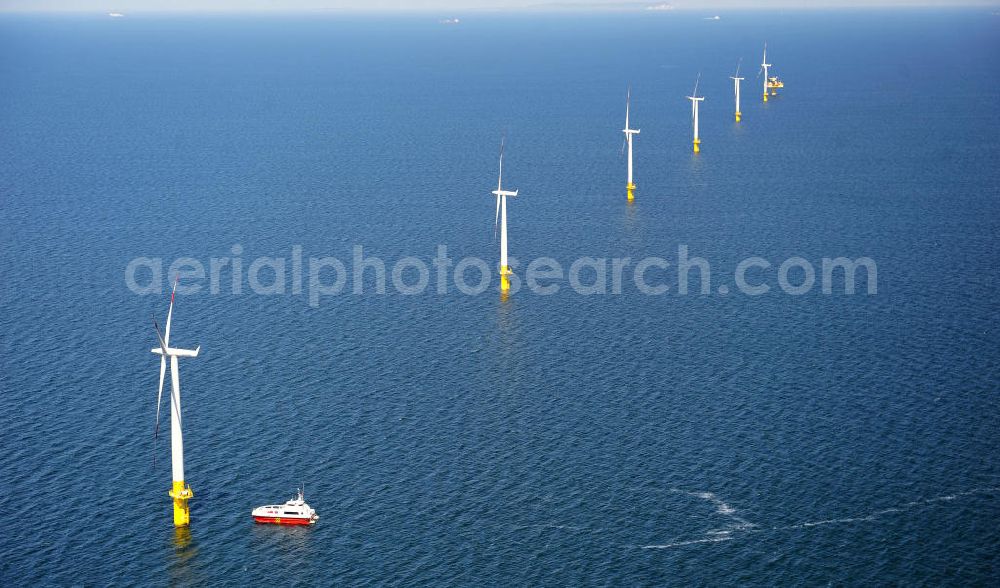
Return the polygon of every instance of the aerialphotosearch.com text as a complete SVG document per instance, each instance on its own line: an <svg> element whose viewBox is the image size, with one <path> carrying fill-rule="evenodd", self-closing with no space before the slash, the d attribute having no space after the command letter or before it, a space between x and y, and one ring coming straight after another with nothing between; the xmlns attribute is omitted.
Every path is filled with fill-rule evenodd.
<svg viewBox="0 0 1000 588"><path fill-rule="evenodd" d="M349 294L359 295L395 293L406 295L420 295L430 292L443 295L455 290L466 295L480 295L499 283L499 266L476 257L450 258L447 245L438 245L433 259L408 256L388 261L365 252L363 245L355 245L347 262L335 256L305 256L300 245L291 246L289 256L261 256L245 260L243 246L235 243L227 256L207 258L207 263L191 256L167 260L155 257L137 257L125 264L124 279L129 290L138 295L161 294L178 278L177 293L283 295L304 296L311 307L318 307L325 297ZM731 272L714 274L709 260L691 254L687 245L681 245L672 259L653 256L636 259L625 257L581 257L568 262L540 256L523 265L511 256L510 295L523 291L544 296L567 290L580 295L618 295L629 289L645 295L740 295L757 296L776 291L795 296L807 294L818 287L823 294L852 295L862 287L865 295L877 294L877 264L871 257L823 257L816 262L797 256L775 261L752 255L740 261Z"/></svg>

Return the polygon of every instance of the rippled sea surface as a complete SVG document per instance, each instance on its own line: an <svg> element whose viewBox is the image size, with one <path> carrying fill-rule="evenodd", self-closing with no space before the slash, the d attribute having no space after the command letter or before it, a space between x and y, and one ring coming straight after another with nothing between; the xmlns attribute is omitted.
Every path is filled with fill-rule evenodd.
<svg viewBox="0 0 1000 588"><path fill-rule="evenodd" d="M717 22L696 13L577 16L468 15L455 27L427 18L326 17L4 16L0 21L0 481L5 523L0 536L0 579L4 585L61 584L416 584L447 585L992 584L1000 578L1000 307L996 300L1000 244L1000 16L973 11L727 13ZM430 261L441 243L453 259L476 255L495 264L493 186L499 137L507 132L506 185L522 192L510 205L511 254L524 263L538 257L663 257L676 263L678 244L712 263L711 294L678 296L675 274L651 272L672 286L666 296L643 296L627 279L622 295L580 296L565 284L551 297L522 291L501 303L494 285L482 295L373 293L324 296L314 308L305 293L264 296L252 293L244 273L258 256L352 257L353 244L392 263L407 255ZM171 343L202 349L199 358L181 362L188 480L194 491L190 532L176 534L170 519L169 435L152 444L158 366L150 317L166 318L167 264L180 257L230 257L238 244L243 262L242 292L234 293L228 268L218 290L178 296ZM777 265L796 254L819 266L822 257L870 257L878 263L877 292L787 295L777 285ZM289 497L300 482L322 519L311 529L253 525L250 508ZM620 144L626 85L632 85L638 200L626 206ZM125 287L125 266L140 255L164 259L163 293L139 296ZM772 287L766 295L719 294L738 261L755 254L774 264L753 278ZM785 94L762 105L756 72L764 39ZM691 154L688 93L700 71L702 154ZM730 75L743 57L744 123L732 123Z"/></svg>

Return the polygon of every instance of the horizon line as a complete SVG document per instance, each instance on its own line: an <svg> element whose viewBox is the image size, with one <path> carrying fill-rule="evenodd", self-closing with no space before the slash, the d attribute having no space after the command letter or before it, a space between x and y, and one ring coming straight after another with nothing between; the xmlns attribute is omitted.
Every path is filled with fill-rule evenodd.
<svg viewBox="0 0 1000 588"><path fill-rule="evenodd" d="M732 5L721 5L714 7L674 6L667 3L563 3L555 2L513 7L481 6L454 8L434 7L382 8L359 7L315 8L294 8L266 6L231 8L164 7L130 10L78 7L42 8L34 7L0 6L0 14L37 14L108 15L112 14L131 15L181 14L202 15L292 15L301 14L318 15L360 14L383 15L423 15L432 14L444 17L464 14L545 13L646 13L650 14L697 13L705 14L780 11L808 12L823 11L862 11L896 9L902 10L925 9L977 9L1000 10L1000 0L961 0L945 3L938 0L915 0L911 2L863 2L844 4L834 1L822 1L805 5L793 1L771 5L738 6Z"/></svg>

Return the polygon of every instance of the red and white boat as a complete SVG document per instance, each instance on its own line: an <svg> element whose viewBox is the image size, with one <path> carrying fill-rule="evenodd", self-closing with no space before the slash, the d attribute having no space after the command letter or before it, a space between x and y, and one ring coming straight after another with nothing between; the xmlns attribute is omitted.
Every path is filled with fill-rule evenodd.
<svg viewBox="0 0 1000 588"><path fill-rule="evenodd" d="M256 507L252 512L255 523L290 525L304 525L315 524L320 516L304 500L303 491L299 489L297 497L292 499L281 505L271 505Z"/></svg>

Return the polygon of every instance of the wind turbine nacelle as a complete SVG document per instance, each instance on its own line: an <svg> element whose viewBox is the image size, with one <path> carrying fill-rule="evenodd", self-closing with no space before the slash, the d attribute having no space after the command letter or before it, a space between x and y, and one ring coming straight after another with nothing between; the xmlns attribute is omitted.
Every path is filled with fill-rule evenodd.
<svg viewBox="0 0 1000 588"><path fill-rule="evenodd" d="M161 347L151 349L151 352L158 355L174 356L179 357L191 357L193 358L198 356L200 349L199 345L195 350L191 350L167 347L165 354Z"/></svg>
<svg viewBox="0 0 1000 588"><path fill-rule="evenodd" d="M504 197L511 196L509 197L517 196L518 192L517 190L513 191L500 190L496 190L491 193L497 196L506 196Z"/></svg>
<svg viewBox="0 0 1000 588"><path fill-rule="evenodd" d="M623 129L623 132L626 134L638 134L641 132L637 129L634 130L630 129Z"/></svg>

